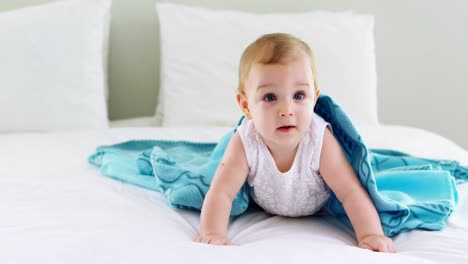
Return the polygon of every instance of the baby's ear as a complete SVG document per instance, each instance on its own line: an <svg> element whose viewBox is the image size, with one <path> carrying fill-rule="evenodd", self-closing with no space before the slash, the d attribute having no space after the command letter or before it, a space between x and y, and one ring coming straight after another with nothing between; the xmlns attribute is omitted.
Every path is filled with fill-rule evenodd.
<svg viewBox="0 0 468 264"><path fill-rule="evenodd" d="M241 110L244 114L247 119L251 119L250 110L249 108L247 99L245 93L241 92L238 92L236 97L237 99L238 104Z"/></svg>
<svg viewBox="0 0 468 264"><path fill-rule="evenodd" d="M318 98L320 95L320 89L318 88L316 89L315 90L315 95L314 106L316 102L317 102Z"/></svg>

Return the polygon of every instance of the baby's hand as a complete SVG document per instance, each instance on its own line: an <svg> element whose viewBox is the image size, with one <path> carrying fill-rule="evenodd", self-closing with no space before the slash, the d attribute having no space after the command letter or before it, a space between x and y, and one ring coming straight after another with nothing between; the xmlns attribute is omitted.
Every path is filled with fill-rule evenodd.
<svg viewBox="0 0 468 264"><path fill-rule="evenodd" d="M389 238L383 235L370 235L365 237L360 240L358 245L359 247L379 252L388 252L395 253L396 251L392 240Z"/></svg>
<svg viewBox="0 0 468 264"><path fill-rule="evenodd" d="M226 236L218 235L201 235L194 238L193 241L199 243L203 243L217 245L232 245L234 244L230 241L228 239Z"/></svg>

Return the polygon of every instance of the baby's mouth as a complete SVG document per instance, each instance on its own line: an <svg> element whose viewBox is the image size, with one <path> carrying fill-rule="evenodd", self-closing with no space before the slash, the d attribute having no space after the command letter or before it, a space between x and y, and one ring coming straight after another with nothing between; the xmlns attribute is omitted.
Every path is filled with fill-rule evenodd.
<svg viewBox="0 0 468 264"><path fill-rule="evenodd" d="M288 132L296 128L296 126L289 125L285 125L285 126L278 127L277 129L281 132Z"/></svg>

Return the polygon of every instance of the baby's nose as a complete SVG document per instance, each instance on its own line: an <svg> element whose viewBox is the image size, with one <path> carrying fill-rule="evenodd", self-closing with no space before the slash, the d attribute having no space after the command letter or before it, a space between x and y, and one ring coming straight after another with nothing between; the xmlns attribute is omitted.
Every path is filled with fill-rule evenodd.
<svg viewBox="0 0 468 264"><path fill-rule="evenodd" d="M281 112L280 115L281 117L292 116L293 116L293 113L289 111L287 112Z"/></svg>
<svg viewBox="0 0 468 264"><path fill-rule="evenodd" d="M284 103L281 107L279 112L279 116L282 117L294 116L293 115L293 111L291 105L288 103Z"/></svg>

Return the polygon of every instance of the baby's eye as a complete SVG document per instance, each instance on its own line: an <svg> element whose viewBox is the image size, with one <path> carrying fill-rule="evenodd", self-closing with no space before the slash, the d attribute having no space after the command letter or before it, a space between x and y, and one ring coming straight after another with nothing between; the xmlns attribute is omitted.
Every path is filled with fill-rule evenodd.
<svg viewBox="0 0 468 264"><path fill-rule="evenodd" d="M264 100L270 102L275 101L277 99L275 95L270 93L271 94L267 94L264 96Z"/></svg>
<svg viewBox="0 0 468 264"><path fill-rule="evenodd" d="M294 99L296 100L300 100L304 99L305 95L304 92L298 92L294 95Z"/></svg>

